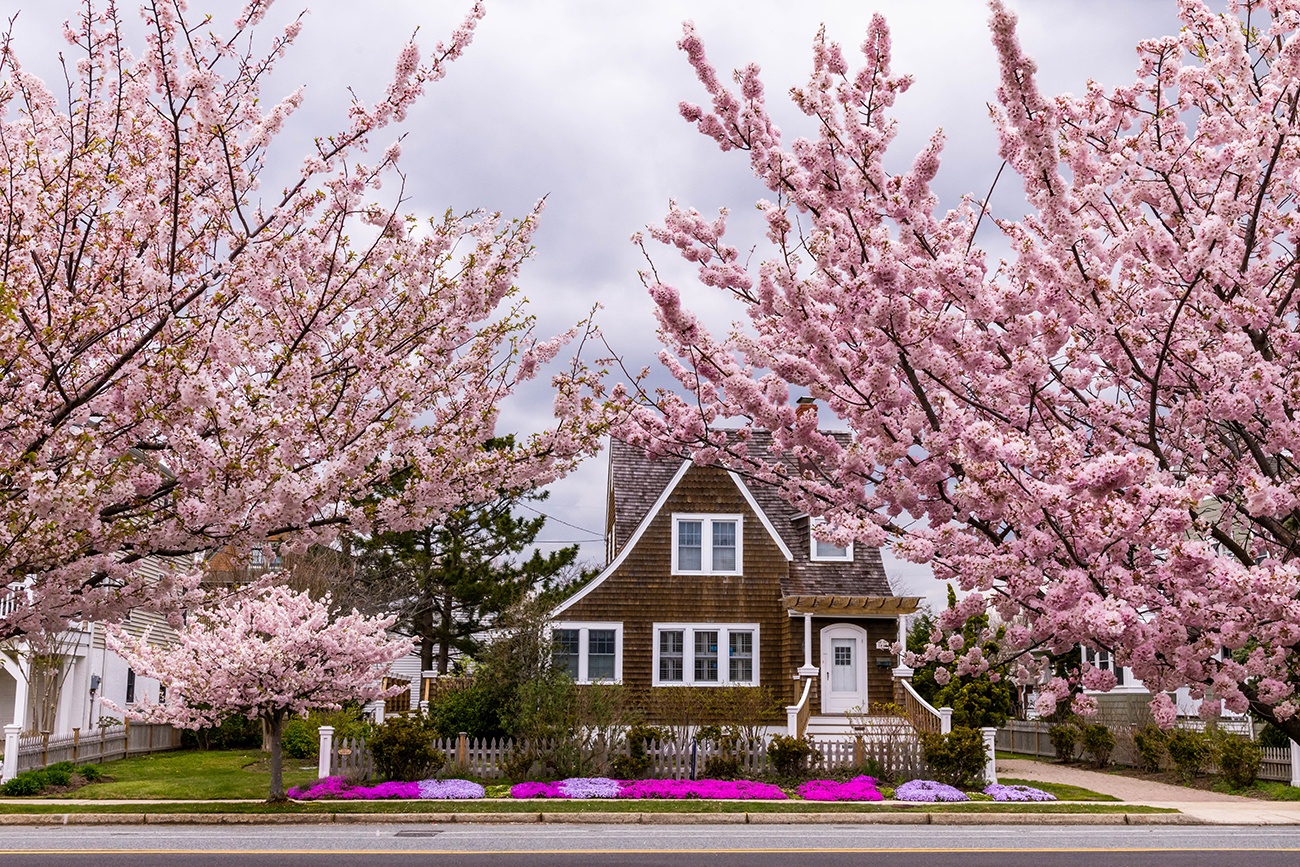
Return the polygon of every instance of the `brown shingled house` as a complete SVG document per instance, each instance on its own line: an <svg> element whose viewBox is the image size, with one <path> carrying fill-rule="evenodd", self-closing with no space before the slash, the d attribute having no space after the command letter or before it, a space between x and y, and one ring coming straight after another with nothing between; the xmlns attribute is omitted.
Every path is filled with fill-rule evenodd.
<svg viewBox="0 0 1300 867"><path fill-rule="evenodd" d="M617 441L611 443L606 527L609 564L598 577L552 612L558 658L580 683L607 681L624 683L639 692L686 687L766 686L787 706L789 729L828 735L848 731L845 711L893 700L895 658L876 644L900 636L900 619L915 610L920 599L894 596L886 580L878 549L841 548L813 538L811 517L797 512L770 487L715 466L698 466L678 458L650 459L639 449Z"/></svg>

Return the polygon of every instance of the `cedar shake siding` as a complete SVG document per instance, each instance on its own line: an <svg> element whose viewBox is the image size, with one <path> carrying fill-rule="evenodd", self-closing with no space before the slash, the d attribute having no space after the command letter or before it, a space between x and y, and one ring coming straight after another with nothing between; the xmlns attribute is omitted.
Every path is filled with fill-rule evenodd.
<svg viewBox="0 0 1300 867"><path fill-rule="evenodd" d="M576 622L619 622L623 623L622 682L636 692L650 688L653 681L653 623L720 624L758 623L756 660L759 686L770 688L779 701L790 704L796 699L791 661L792 624L781 603L782 580L788 570L786 558L727 473L717 467L690 467L623 562L588 594L557 616L558 620ZM741 516L740 575L672 575L673 514L733 514ZM681 464L677 462L650 501L656 500ZM640 511L643 519L650 504ZM619 549L628 540L618 539Z"/></svg>
<svg viewBox="0 0 1300 867"><path fill-rule="evenodd" d="M875 644L898 637L897 619L873 614L872 602L892 597L878 549L855 545L852 560L813 560L810 516L797 512L770 486L731 473L720 467L689 464L677 457L650 458L641 450L615 440L610 446L606 525L609 565L596 580L560 606L553 616L558 628L578 629L577 670L581 678L590 678L592 657L601 654L601 671L609 671L609 650L595 650L591 630L614 631L618 637L617 673L651 723L663 723L655 709L681 694L674 691L712 692L720 699L730 684L691 686L691 627L756 625L755 680L783 706L797 703L804 686L797 673L804 661L804 616L791 617L786 604L826 606L812 612L812 663L820 664L820 629L835 623L851 623L866 630L865 677L868 705L893 701L893 658ZM736 574L674 574L674 515L700 521L697 557L706 570L716 549L710 547L710 518L740 518ZM682 627L682 684L656 686L656 623ZM719 679L725 681L729 655L727 636L718 635ZM820 678L813 677L813 714L820 714ZM756 431L750 447L770 448L770 435ZM767 722L779 725L785 717L778 709ZM837 618L835 608L847 609Z"/></svg>

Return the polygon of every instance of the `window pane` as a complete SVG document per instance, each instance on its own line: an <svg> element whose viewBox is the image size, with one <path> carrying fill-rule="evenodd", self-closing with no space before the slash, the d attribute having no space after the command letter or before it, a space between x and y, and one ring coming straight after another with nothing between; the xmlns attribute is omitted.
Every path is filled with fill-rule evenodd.
<svg viewBox="0 0 1300 867"><path fill-rule="evenodd" d="M615 676L615 630L593 629L588 631L588 676L590 680L612 680Z"/></svg>
<svg viewBox="0 0 1300 867"><path fill-rule="evenodd" d="M753 633L748 631L737 631L729 633L729 680L733 682L751 682L753 678Z"/></svg>
<svg viewBox="0 0 1300 867"><path fill-rule="evenodd" d="M558 668L566 670L570 677L576 680L579 675L579 658L580 646L579 629L556 629L553 633L554 646L553 653L553 664Z"/></svg>
<svg viewBox="0 0 1300 867"><path fill-rule="evenodd" d="M736 523L732 521L713 521L712 526L712 571L736 571Z"/></svg>
<svg viewBox="0 0 1300 867"><path fill-rule="evenodd" d="M702 521L682 521L677 523L678 541L678 569L685 571L701 571L703 567L702 560Z"/></svg>
<svg viewBox="0 0 1300 867"><path fill-rule="evenodd" d="M847 559L848 555L848 548L837 546L832 543L815 538L815 556L819 558Z"/></svg>
<svg viewBox="0 0 1300 867"><path fill-rule="evenodd" d="M684 633L680 630L667 630L659 632L659 649L660 653L659 668L659 681L664 682L684 682L684 676Z"/></svg>
<svg viewBox="0 0 1300 867"><path fill-rule="evenodd" d="M718 631L696 631L694 635L694 678L696 682L715 682L719 681L718 660Z"/></svg>

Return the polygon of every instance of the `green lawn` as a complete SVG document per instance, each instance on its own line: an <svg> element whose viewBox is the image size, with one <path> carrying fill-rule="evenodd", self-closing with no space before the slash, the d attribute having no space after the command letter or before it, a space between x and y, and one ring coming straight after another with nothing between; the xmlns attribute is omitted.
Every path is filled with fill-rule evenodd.
<svg viewBox="0 0 1300 867"><path fill-rule="evenodd" d="M60 796L71 799L215 799L266 798L269 793L270 777L267 755L257 750L237 751L190 751L168 752L107 763L100 767L113 781L91 784ZM283 777L286 787L310 783L318 778L314 762L285 758Z"/></svg>
<svg viewBox="0 0 1300 867"><path fill-rule="evenodd" d="M999 778L999 782L1005 785L1019 785L1030 786L1055 795L1058 800L1079 801L1117 801L1121 799L1115 797L1084 788L1066 784L1052 783L1012 778Z"/></svg>

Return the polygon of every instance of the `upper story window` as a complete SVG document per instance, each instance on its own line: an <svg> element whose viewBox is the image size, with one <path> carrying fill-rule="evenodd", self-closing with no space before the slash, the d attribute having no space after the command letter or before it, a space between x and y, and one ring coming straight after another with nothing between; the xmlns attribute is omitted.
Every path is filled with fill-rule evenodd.
<svg viewBox="0 0 1300 867"><path fill-rule="evenodd" d="M815 561L838 562L851 562L853 558L853 547L851 542L847 547L838 546L831 542L818 539L812 529L823 523L823 519L817 518L810 521L810 548L811 560Z"/></svg>
<svg viewBox="0 0 1300 867"><path fill-rule="evenodd" d="M740 574L742 570L742 519L740 515L683 515L673 515L672 570L673 574Z"/></svg>
<svg viewBox="0 0 1300 867"><path fill-rule="evenodd" d="M622 623L588 623L566 622L555 624L552 632L553 642L553 662L556 667L565 670L577 683L610 682L621 682Z"/></svg>
<svg viewBox="0 0 1300 867"><path fill-rule="evenodd" d="M1094 666L1100 670L1112 672L1116 677L1118 686L1123 686L1125 682L1125 667L1115 665L1113 657L1109 651L1099 650L1083 647L1083 661Z"/></svg>

